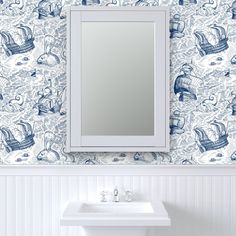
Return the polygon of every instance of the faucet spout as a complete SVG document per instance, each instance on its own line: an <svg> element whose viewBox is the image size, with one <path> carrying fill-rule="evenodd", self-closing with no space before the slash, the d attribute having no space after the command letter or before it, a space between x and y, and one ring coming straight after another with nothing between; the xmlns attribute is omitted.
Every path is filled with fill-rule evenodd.
<svg viewBox="0 0 236 236"><path fill-rule="evenodd" d="M115 188L113 192L114 193L113 200L115 202L119 202L119 193L117 188Z"/></svg>

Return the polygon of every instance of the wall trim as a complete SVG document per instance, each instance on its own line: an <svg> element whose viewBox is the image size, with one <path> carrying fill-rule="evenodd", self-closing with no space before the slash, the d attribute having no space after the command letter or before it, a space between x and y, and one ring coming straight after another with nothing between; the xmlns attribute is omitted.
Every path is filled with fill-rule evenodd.
<svg viewBox="0 0 236 236"><path fill-rule="evenodd" d="M166 166L161 165L157 166L151 165L92 165L89 166L85 165L44 165L24 165L19 166L15 165L0 165L0 176L65 176L79 176L83 175L88 176L117 176L121 175L130 176L136 175L141 176L186 176L186 175L191 176L236 176L236 165L214 165L216 166L204 165L187 166L179 165L164 165Z"/></svg>

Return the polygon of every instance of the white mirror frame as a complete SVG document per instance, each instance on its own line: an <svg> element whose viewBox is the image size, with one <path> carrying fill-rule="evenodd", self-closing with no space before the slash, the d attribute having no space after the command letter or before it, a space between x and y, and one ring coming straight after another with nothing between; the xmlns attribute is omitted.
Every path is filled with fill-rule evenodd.
<svg viewBox="0 0 236 236"><path fill-rule="evenodd" d="M67 107L67 128L66 151L69 152L169 152L169 11L168 7L76 7L72 6L68 12L67 17ZM82 136L81 133L81 60L81 22L96 22L100 21L105 22L123 21L132 22L138 21L145 22L153 22L155 29L155 46L154 59L155 63L154 68L154 123L154 136Z"/></svg>

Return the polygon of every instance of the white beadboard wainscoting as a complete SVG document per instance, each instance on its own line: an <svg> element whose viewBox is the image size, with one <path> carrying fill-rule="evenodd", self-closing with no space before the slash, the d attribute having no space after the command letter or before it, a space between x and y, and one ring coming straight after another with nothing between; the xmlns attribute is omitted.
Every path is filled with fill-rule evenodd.
<svg viewBox="0 0 236 236"><path fill-rule="evenodd" d="M83 236L82 230L78 227L60 227L60 218L61 210L67 201L78 199L82 201L93 200L99 200L99 192L103 190L113 191L114 187L118 187L122 198L123 190L132 190L135 194L134 196L135 200L150 200L155 202L158 198L163 201L172 221L172 227L153 228L150 233L150 236L236 236L236 166L194 166L106 166L0 166L0 236Z"/></svg>

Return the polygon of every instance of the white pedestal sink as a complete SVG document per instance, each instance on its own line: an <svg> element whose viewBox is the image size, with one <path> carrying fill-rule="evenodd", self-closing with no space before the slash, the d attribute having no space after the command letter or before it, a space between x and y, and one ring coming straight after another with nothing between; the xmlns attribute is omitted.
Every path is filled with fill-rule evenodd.
<svg viewBox="0 0 236 236"><path fill-rule="evenodd" d="M68 226L83 226L86 236L148 236L148 227L165 226L170 226L170 220L164 206L161 202L153 204L150 202L129 202L107 203L81 202L76 201L68 203L61 217L61 225Z"/></svg>

